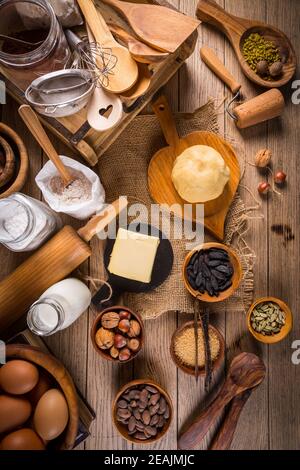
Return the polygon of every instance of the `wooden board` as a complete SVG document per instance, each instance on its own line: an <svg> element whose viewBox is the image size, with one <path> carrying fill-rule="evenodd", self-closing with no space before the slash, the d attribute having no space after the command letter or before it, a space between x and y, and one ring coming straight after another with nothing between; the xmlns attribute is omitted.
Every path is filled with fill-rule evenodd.
<svg viewBox="0 0 300 470"><path fill-rule="evenodd" d="M117 126L104 132L99 132L91 129L87 121L87 112L85 108L78 113L72 116L58 119L48 118L44 116L40 118L44 125L67 146L81 155L91 166L95 165L100 157L111 144L112 144L131 121L151 100L157 91L168 82L193 52L197 38L196 26L194 33L173 53L168 55L166 59L159 63L150 66L152 72L151 85L143 95L124 102L123 109L124 113L122 119ZM126 21L111 7L103 4L100 0L96 0L96 6L107 21L112 21L118 24L127 30L132 32ZM5 82L8 93L16 99L19 103L25 103L24 90L21 90L5 78L4 70L0 71L0 76ZM149 3L173 8L170 1L162 0L145 0L141 3ZM82 30L81 33L86 34Z"/></svg>
<svg viewBox="0 0 300 470"><path fill-rule="evenodd" d="M171 395L175 411L172 427L164 438L153 446L133 446L139 448L162 451L177 448L177 434L193 415L203 409L214 395L220 385L225 368L234 355L244 350L259 353L268 367L268 376L264 382L250 397L241 415L231 448L240 450L293 449L300 450L299 438L300 416L298 391L300 387L299 365L294 365L291 360L293 352L292 343L300 338L299 305L300 301L299 262L300 247L298 233L300 210L297 190L299 186L298 151L300 145L299 106L294 105L291 100L292 90L288 89L284 119L240 131L225 113L223 105L218 108L220 133L227 139L234 139L239 150L249 161L253 161L255 153L261 148L271 148L274 168L281 166L288 172L288 182L282 197L270 194L268 198L261 200L262 206L259 211L252 211L246 239L256 256L254 272L256 298L269 293L283 298L291 308L295 320L292 334L283 342L271 347L256 343L248 333L244 314L229 313L224 304L224 315L211 315L211 321L226 337L226 364L214 378L211 394L205 394L203 379L196 384L195 379L176 369L169 354L169 346L172 335L178 325L192 319L188 314L169 313L153 321L145 321L146 333L145 348L133 364L117 367L98 358L89 339L90 330L95 312L91 309L69 328L47 339L51 349L69 370L76 384L97 413L90 438L79 447L89 450L97 449L118 450L132 450L132 446L122 439L113 427L111 420L111 403L119 388L134 378L151 377L168 390ZM200 34L195 54L188 59L186 64L164 89L173 111L189 112L206 103L210 96L220 101L231 94L200 59L198 51L203 44L210 45L237 79L241 81L246 99L254 97L260 90L247 80L243 74L231 46L218 31L204 25L200 29ZM299 44L298 0L252 0L250 8L248 0L217 0L229 12L238 16L258 19L276 25L293 39L294 44ZM40 193L34 182L34 178L46 158L42 158L41 150L28 133L18 116L16 104L8 97L6 106L2 106L2 119L21 134L31 156L29 177L22 191L40 199ZM252 208L256 203L246 187L257 197L256 187L264 176L247 164L240 192L246 205ZM103 243L96 238L92 243L93 255L80 272L101 280L105 274L102 265ZM11 252L0 246L1 269L0 278L4 277L26 258L29 254ZM272 232L271 227L276 222L288 224L297 238L284 246L283 237ZM172 0L173 5L192 15L196 11L197 0ZM207 449L215 433L214 427L198 449ZM61 154L73 154L57 139L52 139ZM64 215L64 221L78 228L81 223ZM264 219L252 219L260 213L264 215ZM206 241L211 240L210 235L206 234Z"/></svg>
<svg viewBox="0 0 300 470"><path fill-rule="evenodd" d="M211 147L221 154L226 164L230 170L230 179L221 196L214 200L204 204L204 222L205 228L211 232L218 240L223 240L224 236L224 227L226 216L238 187L240 179L240 170L238 160L233 149L230 144L216 134L209 132L194 132L177 140L178 136L174 127L172 128L171 119L169 115L163 99L159 99L154 105L161 122L163 121L164 132L170 145L158 151L151 159L148 170L148 184L150 193L155 202L161 204L165 204L175 207L175 212L181 217L184 213L184 206L188 203L182 199L176 190L171 178L173 167L177 156L186 149L192 146L199 145L206 145ZM201 220L197 220L197 213L196 204L192 204L193 213L191 220L201 222ZM164 110L159 108L163 106ZM161 115L165 112L165 116Z"/></svg>

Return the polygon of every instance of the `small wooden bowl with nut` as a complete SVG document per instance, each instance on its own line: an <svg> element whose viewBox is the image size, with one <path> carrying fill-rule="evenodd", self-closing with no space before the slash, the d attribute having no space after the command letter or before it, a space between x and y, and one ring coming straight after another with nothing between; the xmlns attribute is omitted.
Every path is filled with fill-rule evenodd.
<svg viewBox="0 0 300 470"><path fill-rule="evenodd" d="M126 363L135 358L142 348L144 343L144 326L141 317L127 308L122 306L114 306L106 309L99 313L95 319L91 331L91 339L94 347L98 354L107 360L114 361L120 363Z"/></svg>
<svg viewBox="0 0 300 470"><path fill-rule="evenodd" d="M293 318L292 313L287 304L281 300L274 297L263 297L254 302L248 311L247 320L248 329L255 339L266 344L273 344L282 341L291 331L293 323ZM267 310L269 305L275 305L275 310L273 309L271 313Z"/></svg>
<svg viewBox="0 0 300 470"><path fill-rule="evenodd" d="M122 387L114 400L112 410L113 422L116 428L123 438L132 443L139 444L151 444L160 439L166 434L169 429L173 416L173 407L171 399L168 393L158 384L150 379L138 379L130 382Z"/></svg>

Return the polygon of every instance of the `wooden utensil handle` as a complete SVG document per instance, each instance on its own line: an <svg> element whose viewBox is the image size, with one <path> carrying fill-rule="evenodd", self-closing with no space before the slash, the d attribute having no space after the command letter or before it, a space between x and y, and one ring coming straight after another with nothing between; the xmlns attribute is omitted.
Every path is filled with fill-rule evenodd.
<svg viewBox="0 0 300 470"><path fill-rule="evenodd" d="M18 111L20 115L30 131L46 154L56 167L61 176L66 184L68 184L74 180L60 158L53 146L37 116L33 109L28 105L21 105Z"/></svg>
<svg viewBox="0 0 300 470"><path fill-rule="evenodd" d="M120 198L104 208L100 213L92 218L85 226L78 230L78 233L81 238L87 242L91 240L93 236L105 229L106 226L110 223L118 216L120 212L126 208L128 204L128 200L124 197L120 197Z"/></svg>
<svg viewBox="0 0 300 470"><path fill-rule="evenodd" d="M112 35L104 19L99 10L97 10L94 4L93 0L77 0L86 21L91 29L96 41L100 44L105 44L106 41L113 39Z"/></svg>
<svg viewBox="0 0 300 470"><path fill-rule="evenodd" d="M226 381L223 386L219 394L215 400L198 416L192 424L180 437L178 441L178 448L182 450L191 449L201 442L211 427L221 415L225 406L228 404L235 395L236 391L236 387L231 385Z"/></svg>
<svg viewBox="0 0 300 470"><path fill-rule="evenodd" d="M165 96L161 95L152 103L152 107L159 121L165 138L167 143L172 147L178 149L180 145L180 139L177 131L175 122L167 100Z"/></svg>
<svg viewBox="0 0 300 470"><path fill-rule="evenodd" d="M238 36L244 32L245 28L243 24L243 20L235 16L228 13L219 5L213 0L199 0L196 13L197 17L201 20L216 27L222 31L227 35L238 35Z"/></svg>
<svg viewBox="0 0 300 470"><path fill-rule="evenodd" d="M230 88L233 94L235 94L241 89L241 84L237 82L228 70L219 59L212 49L207 46L203 46L200 50L200 55L202 59L211 70Z"/></svg>
<svg viewBox="0 0 300 470"><path fill-rule="evenodd" d="M233 399L227 414L225 418L217 435L210 446L210 450L229 450L231 445L238 422L241 413L245 405L251 394L253 389L250 389L237 396Z"/></svg>

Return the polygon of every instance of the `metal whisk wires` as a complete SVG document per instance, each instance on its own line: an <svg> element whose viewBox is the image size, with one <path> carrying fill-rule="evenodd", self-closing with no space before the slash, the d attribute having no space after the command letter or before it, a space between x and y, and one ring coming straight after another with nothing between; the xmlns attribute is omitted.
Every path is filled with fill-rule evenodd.
<svg viewBox="0 0 300 470"><path fill-rule="evenodd" d="M95 81L100 82L101 85L106 88L109 84L109 77L114 73L113 71L117 63L117 57L112 53L112 49L102 47L98 42L89 42L87 38L81 39L71 31L67 29L66 36L68 41L73 50L73 62L71 68L84 69L88 70L95 77Z"/></svg>

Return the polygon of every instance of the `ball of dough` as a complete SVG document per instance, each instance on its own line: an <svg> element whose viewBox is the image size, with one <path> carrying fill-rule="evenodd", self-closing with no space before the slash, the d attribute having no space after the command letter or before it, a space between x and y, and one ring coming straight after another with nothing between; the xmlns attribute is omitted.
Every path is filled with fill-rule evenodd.
<svg viewBox="0 0 300 470"><path fill-rule="evenodd" d="M178 156L175 162L172 173L172 180L175 187L181 198L190 203L203 203L217 198L223 193L224 189L230 178L230 171L221 155L214 148L204 145L196 145L185 150L182 154Z"/></svg>

